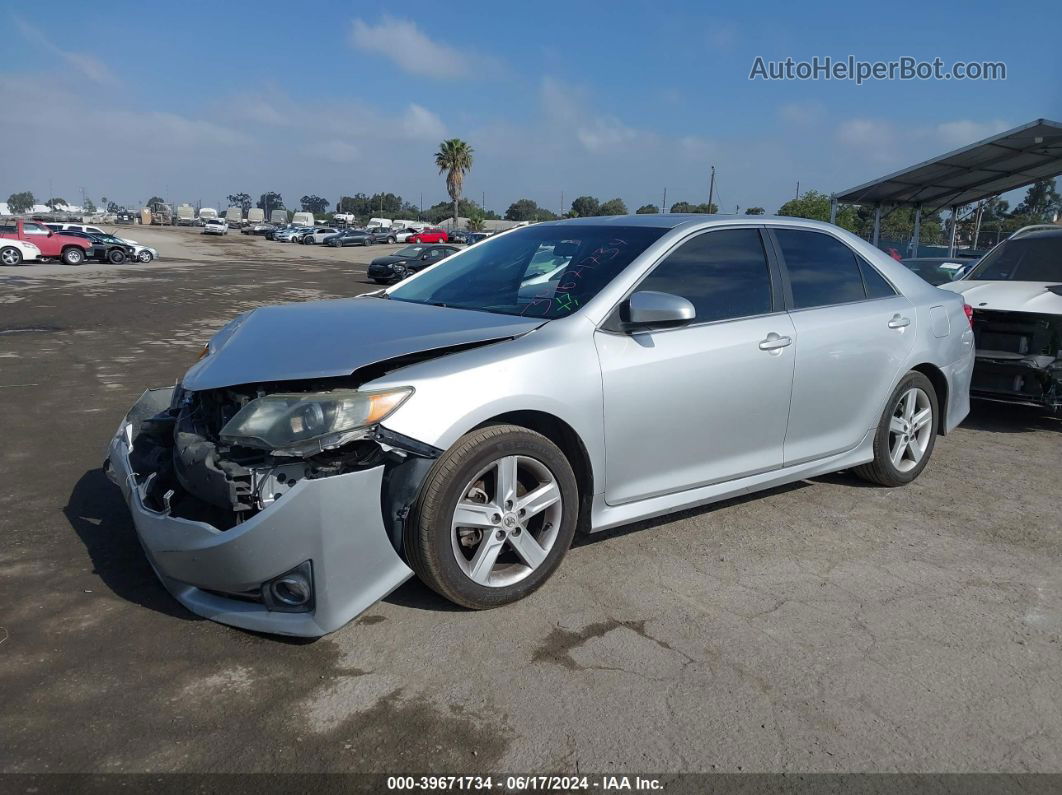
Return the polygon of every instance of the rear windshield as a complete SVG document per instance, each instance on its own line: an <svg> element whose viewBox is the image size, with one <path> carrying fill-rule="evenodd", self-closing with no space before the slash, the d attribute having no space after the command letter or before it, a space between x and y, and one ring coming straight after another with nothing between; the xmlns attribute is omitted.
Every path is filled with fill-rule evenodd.
<svg viewBox="0 0 1062 795"><path fill-rule="evenodd" d="M986 255L971 272L967 280L988 280L1054 282L1062 282L1062 236L1050 234L1045 236L1018 238L1005 241Z"/></svg>
<svg viewBox="0 0 1062 795"><path fill-rule="evenodd" d="M485 241L445 260L387 293L391 299L497 313L551 319L567 316L579 310L666 231L662 228L555 224L543 224L519 229Z"/></svg>

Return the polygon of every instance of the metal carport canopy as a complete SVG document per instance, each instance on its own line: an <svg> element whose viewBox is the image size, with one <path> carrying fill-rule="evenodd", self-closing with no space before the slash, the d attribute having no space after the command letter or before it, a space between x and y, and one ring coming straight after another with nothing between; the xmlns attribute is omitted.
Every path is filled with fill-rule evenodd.
<svg viewBox="0 0 1062 795"><path fill-rule="evenodd" d="M1001 194L1062 173L1062 123L1044 119L1031 122L906 169L831 196L831 223L835 220L838 203L872 205L876 207L872 243L878 245L882 205L916 207L914 233L911 243L912 252L917 254L922 207L929 206L936 212L950 204L953 219L949 244L949 257L955 254L957 208L960 206Z"/></svg>
<svg viewBox="0 0 1062 795"><path fill-rule="evenodd" d="M920 205L939 208L968 204L1022 187L1041 179L1062 174L1062 123L1045 119L1038 119L1031 122L903 170L833 195L834 202L853 204L892 205Z"/></svg>

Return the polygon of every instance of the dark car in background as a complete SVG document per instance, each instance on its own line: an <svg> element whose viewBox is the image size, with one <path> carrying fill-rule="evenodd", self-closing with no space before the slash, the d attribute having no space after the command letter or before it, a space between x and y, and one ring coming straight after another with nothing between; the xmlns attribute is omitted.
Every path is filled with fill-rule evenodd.
<svg viewBox="0 0 1062 795"><path fill-rule="evenodd" d="M116 264L120 264L136 258L136 253L133 246L112 235L68 230L64 230L62 234L81 238L89 242L91 246L84 252L87 259Z"/></svg>
<svg viewBox="0 0 1062 795"><path fill-rule="evenodd" d="M903 265L932 285L937 286L959 279L974 266L977 260L958 258L921 257L900 260Z"/></svg>
<svg viewBox="0 0 1062 795"><path fill-rule="evenodd" d="M442 260L461 249L454 246L446 245L418 245L414 244L403 248L393 254L373 259L368 268L368 276L377 283L382 284L400 280Z"/></svg>

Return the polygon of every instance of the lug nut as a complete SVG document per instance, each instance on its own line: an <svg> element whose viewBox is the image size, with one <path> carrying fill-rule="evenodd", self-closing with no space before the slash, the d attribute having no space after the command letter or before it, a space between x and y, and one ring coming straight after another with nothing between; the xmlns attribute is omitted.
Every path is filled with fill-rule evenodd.
<svg viewBox="0 0 1062 795"><path fill-rule="evenodd" d="M491 516L492 523L496 524L500 523L501 519L501 515L496 513Z"/></svg>
<svg viewBox="0 0 1062 795"><path fill-rule="evenodd" d="M521 508L519 511L519 515L522 517L526 515L526 509Z"/></svg>
<svg viewBox="0 0 1062 795"><path fill-rule="evenodd" d="M506 534L504 530L498 530L496 534L496 539L499 540L504 540Z"/></svg>
<svg viewBox="0 0 1062 795"><path fill-rule="evenodd" d="M505 501L505 506L507 510L511 510L513 506L513 502L510 500Z"/></svg>

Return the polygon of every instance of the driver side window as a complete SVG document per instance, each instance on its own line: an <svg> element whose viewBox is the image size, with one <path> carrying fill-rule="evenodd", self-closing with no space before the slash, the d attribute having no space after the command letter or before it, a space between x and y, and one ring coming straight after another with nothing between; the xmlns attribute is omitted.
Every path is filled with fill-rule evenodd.
<svg viewBox="0 0 1062 795"><path fill-rule="evenodd" d="M773 311L771 276L760 232L754 228L724 229L703 233L684 243L661 261L638 286L635 291L657 291L684 297L694 305L696 313L693 323L703 323L768 314Z"/></svg>

